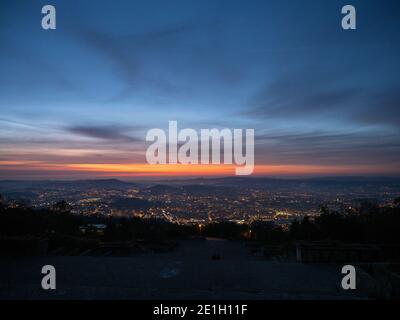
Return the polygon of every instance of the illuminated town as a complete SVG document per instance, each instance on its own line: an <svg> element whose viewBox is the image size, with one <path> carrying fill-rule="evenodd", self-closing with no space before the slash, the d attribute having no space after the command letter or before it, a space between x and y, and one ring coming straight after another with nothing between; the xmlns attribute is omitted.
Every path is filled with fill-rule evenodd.
<svg viewBox="0 0 400 320"><path fill-rule="evenodd" d="M20 183L14 182L14 190L4 194L10 206L28 205L37 208L49 207L64 199L71 207L71 213L85 216L160 219L181 225L195 224L202 225L213 222L229 221L239 224L250 224L258 221L271 222L286 229L295 220L301 220L305 215L312 219L319 215L322 206L340 214L350 214L365 201L373 201L381 205L389 205L399 193L399 187L390 180L385 184L377 186L372 183L358 184L343 182L350 185L339 190L332 181L294 180L276 180L262 179L257 183L248 184L245 179L239 181L226 178L197 181L147 182L135 183L116 180L94 180L71 182L54 182L43 188L39 182L32 184L28 193L25 187L23 197L19 196ZM2 182L1 187L10 189L10 183Z"/></svg>

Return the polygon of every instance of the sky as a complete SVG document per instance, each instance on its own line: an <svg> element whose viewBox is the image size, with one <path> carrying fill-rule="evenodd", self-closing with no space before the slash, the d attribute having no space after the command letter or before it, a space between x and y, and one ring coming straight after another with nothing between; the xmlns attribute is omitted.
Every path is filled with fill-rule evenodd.
<svg viewBox="0 0 400 320"><path fill-rule="evenodd" d="M169 120L177 120L179 129L255 128L255 175L281 176L360 175L400 175L400 2L396 0L302 0L105 0L99 1L67 0L1 0L0 5L0 179L45 179L95 177L135 177L232 175L235 169L230 166L159 166L146 164L146 132L153 128L167 129ZM355 5L357 12L357 30L342 30L341 25L341 8L347 4ZM41 27L41 7L47 4L55 5L57 15L57 29L45 31Z"/></svg>

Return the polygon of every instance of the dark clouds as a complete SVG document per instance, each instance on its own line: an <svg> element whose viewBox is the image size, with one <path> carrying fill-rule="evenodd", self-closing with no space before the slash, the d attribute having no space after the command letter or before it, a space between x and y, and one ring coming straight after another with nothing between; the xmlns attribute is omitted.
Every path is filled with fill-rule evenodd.
<svg viewBox="0 0 400 320"><path fill-rule="evenodd" d="M260 119L293 119L306 118L323 121L330 120L337 120L346 123L354 123L355 126L365 124L387 126L393 127L398 125L400 120L400 82L393 87L384 87L380 84L372 85L356 81L349 83L346 77L347 73L329 72L322 73L314 70L309 70L309 72L289 74L266 85L253 95L248 102L244 115Z"/></svg>
<svg viewBox="0 0 400 320"><path fill-rule="evenodd" d="M344 165L348 164L357 165L384 165L397 166L400 161L400 133L396 134L391 134L383 132L373 134L370 132L349 132L345 133L331 132L309 132L302 134L279 135L269 134L262 135L256 137L256 141L257 157L259 161L277 164L281 163L288 164L331 165Z"/></svg>
<svg viewBox="0 0 400 320"><path fill-rule="evenodd" d="M68 30L82 45L92 50L95 56L106 59L108 67L112 66L113 72L121 83L122 89L109 100L111 103L125 101L144 94L147 100L168 99L174 104L177 99L185 100L194 98L205 99L204 91L215 85L224 87L224 90L231 90L232 85L236 86L242 81L245 73L244 65L235 63L235 54L225 41L227 30L222 29L219 20L191 21L186 17L174 23L167 23L151 27L148 31L139 30L122 34L116 34L108 30L95 29L81 22L78 27L73 27ZM165 104L165 100L157 104L161 109Z"/></svg>
<svg viewBox="0 0 400 320"><path fill-rule="evenodd" d="M333 75L329 76L328 75L310 71L302 73L295 74L289 74L284 77L276 79L262 88L250 99L246 113L257 117L261 116L270 117L287 117L305 115L313 117L315 113L320 114L327 112L331 112L342 108L344 104L349 103L359 93L357 88L351 88L335 85L341 81Z"/></svg>
<svg viewBox="0 0 400 320"><path fill-rule="evenodd" d="M84 137L107 140L126 142L136 142L141 141L139 138L131 136L125 133L123 129L111 126L75 126L66 128L66 131Z"/></svg>
<svg viewBox="0 0 400 320"><path fill-rule="evenodd" d="M156 127L165 128L169 120L178 120L179 127L210 128L254 128L257 136L256 154L257 164L342 164L391 166L399 160L400 78L400 48L399 1L354 0L358 13L358 29L354 32L344 32L340 26L342 0L266 0L238 1L227 0L111 1L79 1L79 5L63 0L52 0L57 8L58 26L56 32L45 32L40 27L40 1L19 2L4 0L1 4L0 38L3 45L0 49L0 106L3 120L0 129L0 144L3 159L10 161L18 157L28 160L76 161L101 162L145 161L134 154L145 152L144 131Z"/></svg>
<svg viewBox="0 0 400 320"><path fill-rule="evenodd" d="M260 89L249 101L243 115L259 122L256 153L258 161L273 163L326 165L339 164L392 166L396 167L400 160L400 110L399 106L400 96L396 86L388 86L378 83L372 86L364 82L350 81L345 77L346 73L340 70L320 72L309 68L309 72L293 73L277 79ZM353 76L357 77L358 72L354 71ZM273 124L279 120L280 126Z"/></svg>
<svg viewBox="0 0 400 320"><path fill-rule="evenodd" d="M124 77L126 81L132 84L143 80L143 54L149 54L152 52L162 50L169 46L173 46L174 42L179 41L179 38L192 31L193 27L189 25L182 24L180 25L168 26L164 28L142 33L130 33L123 35L115 35L109 32L91 29L90 27L82 25L78 29L74 28L70 29L74 36L82 40L83 43L98 51L99 54L107 58L117 69L120 75Z"/></svg>
<svg viewBox="0 0 400 320"><path fill-rule="evenodd" d="M397 87L385 89L380 92L365 92L367 102L365 104L363 109L358 113L354 116L355 120L364 122L368 124L379 124L390 125L395 128L400 129L400 82Z"/></svg>

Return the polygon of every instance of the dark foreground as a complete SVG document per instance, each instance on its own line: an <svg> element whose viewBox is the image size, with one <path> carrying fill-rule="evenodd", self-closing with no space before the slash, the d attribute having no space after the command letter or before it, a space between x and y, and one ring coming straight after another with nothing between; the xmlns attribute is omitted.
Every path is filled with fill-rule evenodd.
<svg viewBox="0 0 400 320"><path fill-rule="evenodd" d="M13 258L0 258L0 299L240 299L349 299L366 297L362 292L346 292L341 289L341 266L329 265L304 265L293 262L285 262L269 261L253 257L242 243L223 241L210 239L204 240L183 241L175 252L155 254L139 254L129 257L64 257L60 256ZM54 265L57 273L57 290L46 291L41 288L41 268L45 265ZM212 260L211 256L217 252L222 260Z"/></svg>

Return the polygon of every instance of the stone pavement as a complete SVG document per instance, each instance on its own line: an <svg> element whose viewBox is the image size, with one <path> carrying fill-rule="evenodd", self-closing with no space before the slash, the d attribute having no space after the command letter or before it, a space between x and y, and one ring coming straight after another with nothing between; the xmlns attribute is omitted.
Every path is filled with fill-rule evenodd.
<svg viewBox="0 0 400 320"><path fill-rule="evenodd" d="M253 257L242 243L209 239L183 241L174 252L155 254L139 254L127 257L54 256L44 257L0 258L0 299L240 299L346 299L363 298L344 291L340 288L341 274L341 266L329 265L304 265L293 262L275 262ZM53 291L44 291L41 287L41 267L47 264L54 265L57 273L57 289ZM212 260L211 256L216 253L221 256L221 260Z"/></svg>

